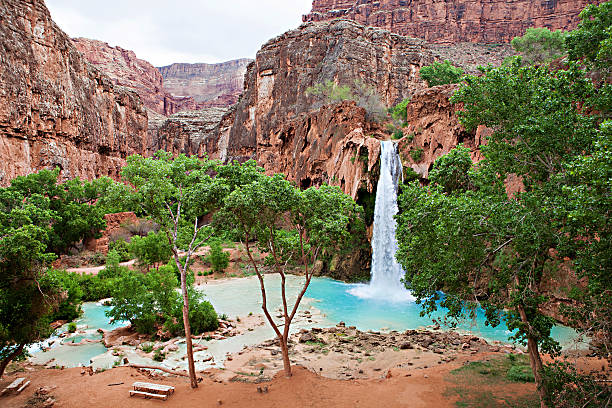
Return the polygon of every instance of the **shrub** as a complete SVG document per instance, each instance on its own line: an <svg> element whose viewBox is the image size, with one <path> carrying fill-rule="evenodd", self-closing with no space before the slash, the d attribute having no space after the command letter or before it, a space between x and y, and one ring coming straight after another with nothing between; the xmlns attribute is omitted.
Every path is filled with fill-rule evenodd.
<svg viewBox="0 0 612 408"><path fill-rule="evenodd" d="M339 102L346 100L355 100L355 98L351 91L350 87L346 85L339 85L330 80L324 81L326 82L316 84L312 87L308 87L305 93L308 96L317 96L324 100L324 101Z"/></svg>
<svg viewBox="0 0 612 408"><path fill-rule="evenodd" d="M71 333L75 333L77 329L76 323L72 322L71 321L68 325L68 332Z"/></svg>
<svg viewBox="0 0 612 408"><path fill-rule="evenodd" d="M513 48L523 56L523 61L528 64L543 63L551 61L564 55L565 53L565 39L567 34L560 30L552 31L546 28L528 28L522 37L515 37L511 43Z"/></svg>
<svg viewBox="0 0 612 408"><path fill-rule="evenodd" d="M217 241L210 244L210 251L207 257L207 261L211 264L213 271L218 272L223 272L229 265L229 253L224 252L219 242Z"/></svg>
<svg viewBox="0 0 612 408"><path fill-rule="evenodd" d="M429 176L430 181L443 187L445 193L451 193L457 190L463 190L467 189L470 183L469 172L473 164L471 158L469 149L461 144L452 150L447 154L438 158L435 162Z"/></svg>
<svg viewBox="0 0 612 408"><path fill-rule="evenodd" d="M115 278L120 276L122 272L127 268L120 266L121 256L116 250L112 250L108 252L106 259L106 266L99 274L100 279L110 279Z"/></svg>
<svg viewBox="0 0 612 408"><path fill-rule="evenodd" d="M514 365L510 367L507 373L508 380L515 382L535 382L535 378L532 371L530 366L526 365Z"/></svg>
<svg viewBox="0 0 612 408"><path fill-rule="evenodd" d="M419 178L419 174L414 171L411 167L406 166L405 168L404 166L404 182L406 183L420 179Z"/></svg>
<svg viewBox="0 0 612 408"><path fill-rule="evenodd" d="M412 159L416 162L418 162L422 159L424 151L423 149L415 149L410 151L410 155Z"/></svg>
<svg viewBox="0 0 612 408"><path fill-rule="evenodd" d="M120 238L116 240L109 242L109 251L115 251L119 256L120 262L125 262L131 260L131 254L129 248L129 244L124 238Z"/></svg>
<svg viewBox="0 0 612 408"><path fill-rule="evenodd" d="M449 60L444 60L442 63L435 61L432 65L421 67L420 74L421 78L428 82L429 87L434 86L448 84L459 83L464 75L463 69L453 66Z"/></svg>
<svg viewBox="0 0 612 408"><path fill-rule="evenodd" d="M393 133L392 137L394 140L398 140L402 138L403 136L403 131L400 129L398 129Z"/></svg>
<svg viewBox="0 0 612 408"><path fill-rule="evenodd" d="M172 251L167 238L163 233L157 233L150 231L146 237L134 236L129 245L130 252L137 258L140 264L146 266L147 270L151 265L156 266L169 260L172 255Z"/></svg>
<svg viewBox="0 0 612 408"><path fill-rule="evenodd" d="M142 343L140 347L143 352L146 353L151 353L153 350L153 344L151 343Z"/></svg>
<svg viewBox="0 0 612 408"><path fill-rule="evenodd" d="M403 123L407 122L407 107L410 102L410 98L406 98L392 108L389 109L389 113L390 113L393 120Z"/></svg>
<svg viewBox="0 0 612 408"><path fill-rule="evenodd" d="M159 362L163 362L166 356L162 349L160 348L155 351L153 358L153 360Z"/></svg>

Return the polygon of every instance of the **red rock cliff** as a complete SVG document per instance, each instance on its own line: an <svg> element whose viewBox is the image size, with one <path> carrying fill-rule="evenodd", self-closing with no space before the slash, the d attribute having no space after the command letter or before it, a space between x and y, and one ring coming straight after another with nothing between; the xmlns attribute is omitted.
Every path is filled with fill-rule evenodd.
<svg viewBox="0 0 612 408"><path fill-rule="evenodd" d="M147 143L147 114L141 100L135 93L114 87L110 79L85 61L65 33L53 22L43 0L1 0L0 5L0 158L0 184L7 184L12 178L44 168L60 167L63 177L77 177L91 178L105 175L116 176L128 155L143 152Z"/></svg>
<svg viewBox="0 0 612 408"><path fill-rule="evenodd" d="M191 97L198 103L198 109L208 107L227 107L236 103L243 90L244 78L247 66L253 60L247 59L240 59L217 64L188 64L178 63L159 68L164 80L164 86L171 94L177 97Z"/></svg>
<svg viewBox="0 0 612 408"><path fill-rule="evenodd" d="M474 42L489 43L506 43L516 36L523 35L526 29L532 27L543 27L566 30L575 29L579 20L578 15L587 5L601 3L601 0L413 0L314 0L311 13L303 17L303 21L321 21L339 18L348 18L366 25L381 27L400 34L438 43Z"/></svg>
<svg viewBox="0 0 612 408"><path fill-rule="evenodd" d="M168 90L164 88L163 78L158 69L148 62L138 58L134 52L120 47L112 47L107 43L101 41L83 38L76 38L71 40L88 61L110 77L116 85L122 86L132 89L140 95L146 107L162 115L171 115L180 111L197 109L197 104L193 98L177 98L172 96Z"/></svg>
<svg viewBox="0 0 612 408"><path fill-rule="evenodd" d="M423 41L400 36L378 28L369 28L347 20L318 23L309 23L269 41L258 53L255 62L250 65L245 80L245 91L236 108L235 119L228 142L227 158L242 160L254 157L268 172L283 172L303 187L327 182L341 186L355 198L360 187L371 188L370 175L362 177L364 168L370 169L378 159L378 142L370 136L378 132L375 125L366 120L365 110L352 104L343 105L337 109L324 107L318 110L315 99L304 94L308 87L330 80L340 84L352 85L357 78L375 91L384 106L391 106L401 99L426 86L417 75L420 67L433 62L433 57Z"/></svg>

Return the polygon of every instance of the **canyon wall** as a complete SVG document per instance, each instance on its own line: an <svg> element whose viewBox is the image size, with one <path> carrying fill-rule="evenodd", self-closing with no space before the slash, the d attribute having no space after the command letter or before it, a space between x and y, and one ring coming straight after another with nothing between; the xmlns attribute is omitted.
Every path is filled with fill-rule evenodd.
<svg viewBox="0 0 612 408"><path fill-rule="evenodd" d="M559 29L566 30L574 29L579 21L579 14L588 4L599 4L604 0L409 0L314 0L312 12L303 17L304 21L324 21L339 18L350 19L366 25L381 27L402 35L424 39L430 42L441 43L475 42L482 43L509 43L514 37L523 35L528 27L546 27L553 30Z"/></svg>
<svg viewBox="0 0 612 408"><path fill-rule="evenodd" d="M176 97L189 97L196 101L198 109L209 107L227 107L236 103L243 90L244 78L247 66L253 60L247 59L240 59L217 64L190 64L178 63L158 68L164 80L165 89Z"/></svg>
<svg viewBox="0 0 612 408"><path fill-rule="evenodd" d="M258 52L255 62L250 65L245 80L245 91L236 108L236 113L228 144L228 159L244 160L253 158L269 172L283 172L298 184L305 187L323 182L343 186L345 191L355 197L360 186L361 170L365 165L370 169L378 158L377 151L378 142L373 136L382 136L380 127L367 118L368 106L343 105L337 109L322 107L316 110L321 104L315 97L305 95L308 88L331 80L339 85L354 86L356 79L362 82L367 89L376 92L383 106L391 106L420 89L427 88L418 75L419 68L433 62L433 57L423 41L400 36L381 29L363 26L347 20L318 23L307 23L270 41ZM357 153L356 145L369 146L366 151ZM362 153L367 158L363 164L359 158ZM331 171L337 166L343 167L343 171ZM371 183L363 181L371 189Z"/></svg>
<svg viewBox="0 0 612 408"><path fill-rule="evenodd" d="M196 101L192 98L178 98L173 96L164 87L163 78L158 69L148 62L138 58L133 51L111 46L107 43L101 41L83 38L74 38L72 40L76 47L90 63L94 65L111 78L114 84L132 89L141 97L145 106L154 112L164 115L171 115L177 112L187 110L194 110L198 108Z"/></svg>
<svg viewBox="0 0 612 408"><path fill-rule="evenodd" d="M134 92L114 86L110 78L85 61L69 38L52 20L44 2L36 0L3 0L0 4L0 158L0 184L7 185L13 177L30 173L43 168L59 167L63 178L79 177L92 178L105 175L116 176L128 155L143 152L147 143L147 113L141 99Z"/></svg>

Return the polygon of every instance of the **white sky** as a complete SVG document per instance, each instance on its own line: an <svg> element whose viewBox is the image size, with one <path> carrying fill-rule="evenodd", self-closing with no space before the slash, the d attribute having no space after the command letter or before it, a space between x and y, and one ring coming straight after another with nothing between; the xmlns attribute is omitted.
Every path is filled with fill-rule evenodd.
<svg viewBox="0 0 612 408"><path fill-rule="evenodd" d="M58 25L71 37L84 37L100 40L116 46L135 51L138 57L146 60L156 66L162 66L177 62L188 63L215 63L244 57L253 58L261 46L268 40L298 26L301 22L301 16L309 12L312 5L312 0L129 0L46 0L47 6Z"/></svg>

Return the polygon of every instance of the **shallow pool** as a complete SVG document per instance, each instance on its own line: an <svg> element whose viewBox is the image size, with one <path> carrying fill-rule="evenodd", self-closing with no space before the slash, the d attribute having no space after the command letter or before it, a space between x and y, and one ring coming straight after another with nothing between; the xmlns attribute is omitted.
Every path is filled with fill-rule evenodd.
<svg viewBox="0 0 612 408"><path fill-rule="evenodd" d="M300 311L309 310L309 318L299 318L292 326L292 333L303 328L332 326L342 321L361 330L388 331L424 328L433 324L432 318L420 316L420 307L412 300L390 301L360 298L351 294L358 285L345 283L326 278L314 278L300 306ZM70 367L93 364L94 367L109 368L116 360L101 343L92 343L79 346L70 346L60 343L71 342L74 337L76 343L84 338L101 339L98 328L109 330L124 325L124 323L113 325L104 313L110 308L99 303L85 303L83 307L83 316L76 321L79 332L67 340L61 340L55 336L42 343L49 351L41 352L39 346L33 346L30 350L34 362L42 364L49 363ZM254 276L211 282L197 287L214 306L219 316L224 314L231 319L246 316L250 313L261 314L261 294L259 280ZM222 366L226 354L236 352L247 346L258 344L275 336L269 325L265 324L241 335L222 340L201 341L208 346L207 352L201 352L201 357L212 355L218 367ZM484 325L484 314L480 310L476 319L463 322L458 329L486 339L508 342L511 334L504 324L494 328ZM280 279L278 275L266 275L265 280L269 311L280 324L278 316L281 304L280 289ZM574 330L564 327L555 327L552 336L565 347L585 347L576 341L578 337ZM292 305L304 282L302 277L288 276L286 285L288 301ZM164 363L158 364L172 368L185 368L184 345L180 344L178 352L170 354ZM140 362L142 358L135 354L133 348L125 348L131 362ZM207 368L205 363L197 369ZM442 317L441 313L433 317Z"/></svg>

